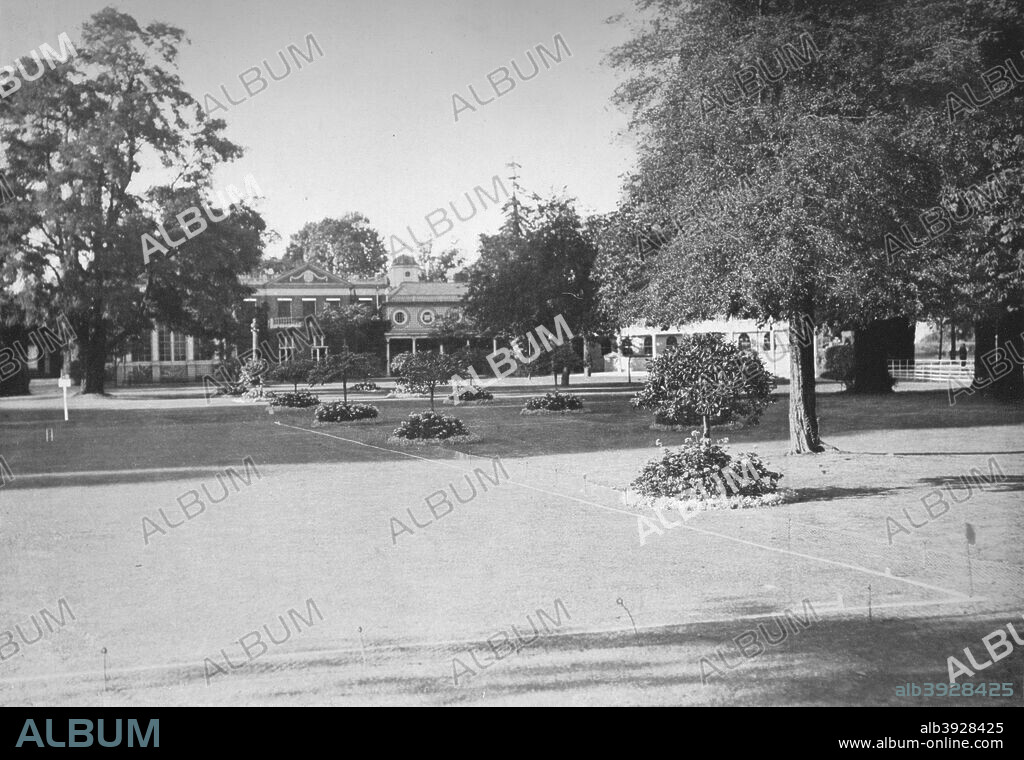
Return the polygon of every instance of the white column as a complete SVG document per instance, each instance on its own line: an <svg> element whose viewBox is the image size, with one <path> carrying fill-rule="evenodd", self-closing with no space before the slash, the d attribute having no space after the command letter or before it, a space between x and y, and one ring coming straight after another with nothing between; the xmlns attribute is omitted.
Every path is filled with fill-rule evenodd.
<svg viewBox="0 0 1024 760"><path fill-rule="evenodd" d="M194 337L190 335L186 337L186 361L190 362L194 361L195 352L194 345Z"/></svg>
<svg viewBox="0 0 1024 760"><path fill-rule="evenodd" d="M417 350L416 345L416 340L417 340L414 336L412 339L412 353L416 353Z"/></svg>
<svg viewBox="0 0 1024 760"><path fill-rule="evenodd" d="M498 349L497 342L496 338L492 338L492 353L496 353Z"/></svg>
<svg viewBox="0 0 1024 760"><path fill-rule="evenodd" d="M653 359L657 357L657 333L651 333L652 341L652 351L651 358Z"/></svg>
<svg viewBox="0 0 1024 760"><path fill-rule="evenodd" d="M439 341L439 350L442 355L445 353L444 348L443 341Z"/></svg>
<svg viewBox="0 0 1024 760"><path fill-rule="evenodd" d="M386 338L386 376L390 378L390 338Z"/></svg>

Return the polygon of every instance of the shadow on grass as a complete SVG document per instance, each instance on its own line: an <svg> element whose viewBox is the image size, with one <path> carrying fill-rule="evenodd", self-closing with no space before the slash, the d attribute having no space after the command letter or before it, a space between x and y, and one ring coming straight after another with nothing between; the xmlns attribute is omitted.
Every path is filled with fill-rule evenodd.
<svg viewBox="0 0 1024 760"><path fill-rule="evenodd" d="M1003 475L998 481L994 480L996 476L992 473L986 474L984 487L979 483L976 476L973 480L965 473L961 475L938 477L920 478L919 482L935 487L948 487L963 491L967 491L972 494L975 490L983 492L1009 492L1024 491L1024 476L1018 475ZM965 486L965 479L971 482Z"/></svg>
<svg viewBox="0 0 1024 760"><path fill-rule="evenodd" d="M879 487L836 487L808 488L801 488L795 489L797 494L797 501L827 501L895 493L899 489Z"/></svg>

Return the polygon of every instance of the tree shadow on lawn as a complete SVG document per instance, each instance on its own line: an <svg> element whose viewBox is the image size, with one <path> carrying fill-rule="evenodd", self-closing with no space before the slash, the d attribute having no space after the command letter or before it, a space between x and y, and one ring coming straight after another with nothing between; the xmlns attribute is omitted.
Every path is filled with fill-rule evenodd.
<svg viewBox="0 0 1024 760"><path fill-rule="evenodd" d="M823 502L853 498L893 494L907 488L875 487L846 487L832 486L817 488L799 488L793 489L796 493L795 502Z"/></svg>
<svg viewBox="0 0 1024 760"><path fill-rule="evenodd" d="M987 482L998 477L991 472L983 474L986 481L983 487L975 475L967 490L972 493L975 486L982 492L1009 492L1024 491L1024 476L1018 475L1003 475L999 481ZM964 478L970 479L966 474L961 474L952 476L921 478L919 482L938 488L944 487L957 488L964 491Z"/></svg>
<svg viewBox="0 0 1024 760"><path fill-rule="evenodd" d="M645 701L638 689L685 689L696 703L765 704L838 704L935 705L979 704L978 698L918 698L897 696L896 688L907 683L948 683L947 656L963 656L964 646L983 653L981 638L1005 623L1002 619L965 617L961 614L915 618L880 618L874 617L811 619L809 628L789 623L786 640L768 646L756 628L762 624L775 638L780 623L770 618L669 627L633 633L564 634L540 638L533 652L544 654L586 652L582 662L545 665L509 656L504 674L479 672L460 689L447 686L457 701L521 696L564 689L568 701L595 689L626 688L629 701ZM1019 704L1021 689L1020 668L1002 661L966 680L1014 683L1014 703ZM744 639L749 652L764 651L745 658L733 640L747 632L754 632L761 647L755 646L749 635ZM983 700L984 705L1010 705L1010 698ZM705 665L706 687L701 682L701 657L710 662ZM725 667L715 650L722 651L734 668ZM1006 622L1015 619L1013 613L1005 613ZM653 692L650 701L659 701Z"/></svg>

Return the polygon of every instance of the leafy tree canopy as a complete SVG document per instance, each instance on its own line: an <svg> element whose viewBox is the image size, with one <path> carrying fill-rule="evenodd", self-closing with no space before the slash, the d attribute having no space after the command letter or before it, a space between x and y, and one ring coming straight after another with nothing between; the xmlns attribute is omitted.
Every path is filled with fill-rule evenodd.
<svg viewBox="0 0 1024 760"><path fill-rule="evenodd" d="M387 256L382 238L362 213L353 212L346 214L339 219L330 218L308 223L293 235L287 247L284 259L294 263L307 262L315 264L335 274L368 277L384 273L387 265Z"/></svg>

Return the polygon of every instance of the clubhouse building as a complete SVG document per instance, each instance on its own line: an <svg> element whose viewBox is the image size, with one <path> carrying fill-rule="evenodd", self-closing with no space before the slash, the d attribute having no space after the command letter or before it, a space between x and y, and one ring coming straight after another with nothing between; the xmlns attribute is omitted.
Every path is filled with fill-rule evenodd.
<svg viewBox="0 0 1024 760"><path fill-rule="evenodd" d="M307 317L318 315L330 308L364 303L392 323L383 347L389 366L391 357L404 351L445 350L445 345L434 336L435 325L441 320L461 319L461 302L468 286L462 283L423 282L419 279L423 270L411 256L401 255L394 259L385 275L367 278L337 275L310 263L303 263L288 271L268 278L252 277L242 280L256 291L246 301L242 314L247 322L263 309L266 313L268 335L259 335L259 344L276 347L279 358L321 358L327 353L324 345L296 346L292 333L303 329ZM194 382L211 373L223 359L248 348L249 344L233 346L198 339L157 326L147 340L135 344L107 368L119 385L155 382Z"/></svg>

